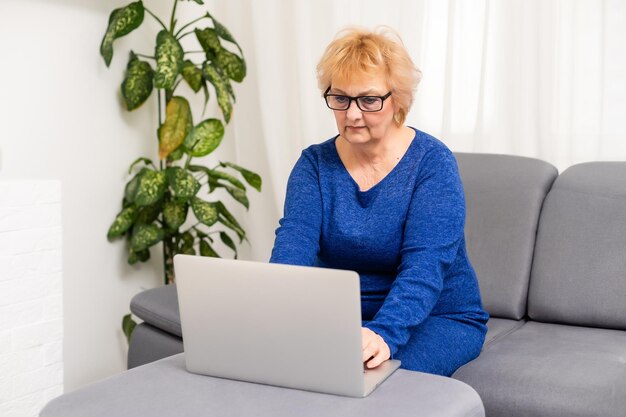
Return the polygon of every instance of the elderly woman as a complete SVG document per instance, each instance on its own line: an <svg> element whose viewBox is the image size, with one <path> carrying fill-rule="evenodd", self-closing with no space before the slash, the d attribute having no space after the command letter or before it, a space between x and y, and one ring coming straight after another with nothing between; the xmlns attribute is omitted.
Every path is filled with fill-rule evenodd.
<svg viewBox="0 0 626 417"><path fill-rule="evenodd" d="M459 367L478 356L484 341L488 314L483 310L475 274L467 256L464 238L464 193L453 154L442 142L427 134L404 124L420 75L398 36L389 29L379 28L373 32L360 29L349 29L343 32L328 46L317 67L318 82L325 101L335 118L339 135L304 150L289 178L283 217L277 232L270 262L354 270L360 274L362 315L363 362L372 369L391 357L402 360L402 368L449 376Z"/></svg>

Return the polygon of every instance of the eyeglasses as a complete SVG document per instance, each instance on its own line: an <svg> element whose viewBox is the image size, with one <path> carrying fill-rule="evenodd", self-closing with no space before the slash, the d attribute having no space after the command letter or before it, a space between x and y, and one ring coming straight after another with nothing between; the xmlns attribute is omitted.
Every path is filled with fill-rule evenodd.
<svg viewBox="0 0 626 417"><path fill-rule="evenodd" d="M363 112L377 112L382 110L384 101L392 95L391 91L383 96L359 96L355 97L337 94L329 94L330 89L330 85L324 94L325 102L330 109L343 111L348 110L353 100L356 101L358 108Z"/></svg>

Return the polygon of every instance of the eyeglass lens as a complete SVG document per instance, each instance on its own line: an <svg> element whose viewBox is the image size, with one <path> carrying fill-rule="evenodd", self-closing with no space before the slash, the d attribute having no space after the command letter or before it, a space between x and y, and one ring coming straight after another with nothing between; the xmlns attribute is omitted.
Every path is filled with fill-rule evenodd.
<svg viewBox="0 0 626 417"><path fill-rule="evenodd" d="M339 110L348 110L352 100L355 100L360 110L365 111L378 111L382 109L383 101L381 97L364 96L353 98L341 95L329 95L326 97L328 106L332 109Z"/></svg>

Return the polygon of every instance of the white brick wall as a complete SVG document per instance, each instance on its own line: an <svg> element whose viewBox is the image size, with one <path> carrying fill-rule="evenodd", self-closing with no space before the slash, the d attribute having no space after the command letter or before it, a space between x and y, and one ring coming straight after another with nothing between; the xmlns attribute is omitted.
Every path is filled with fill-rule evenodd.
<svg viewBox="0 0 626 417"><path fill-rule="evenodd" d="M35 417L47 402L63 392L63 351L62 292L61 186L59 181L6 181L0 181L0 417Z"/></svg>

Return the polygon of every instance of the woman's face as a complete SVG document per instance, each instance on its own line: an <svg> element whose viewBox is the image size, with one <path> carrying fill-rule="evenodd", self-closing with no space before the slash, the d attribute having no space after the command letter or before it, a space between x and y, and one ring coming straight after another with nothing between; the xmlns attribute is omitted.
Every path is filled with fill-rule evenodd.
<svg viewBox="0 0 626 417"><path fill-rule="evenodd" d="M384 101L382 110L375 112L365 112L361 111L354 100L350 103L350 107L344 111L333 110L339 135L352 145L365 144L373 144L385 138L392 129L396 128L393 118L395 111L393 101L393 94ZM330 94L340 94L353 97L362 96L383 96L390 92L382 75L363 78L356 81L335 82L331 85Z"/></svg>

